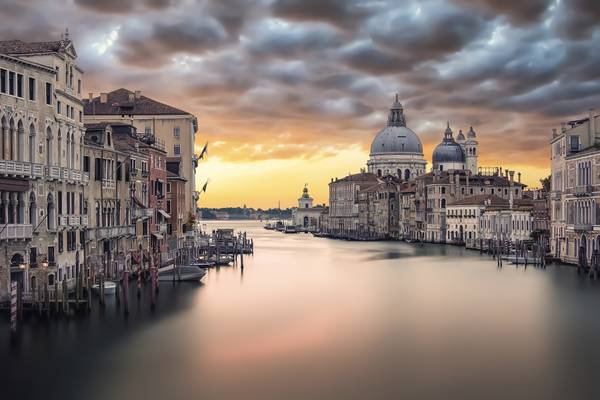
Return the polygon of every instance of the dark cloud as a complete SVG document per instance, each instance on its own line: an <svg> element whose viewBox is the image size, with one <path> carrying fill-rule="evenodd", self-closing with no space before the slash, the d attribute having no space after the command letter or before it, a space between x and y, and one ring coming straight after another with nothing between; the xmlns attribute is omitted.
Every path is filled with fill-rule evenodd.
<svg viewBox="0 0 600 400"><path fill-rule="evenodd" d="M594 31L600 27L600 2L596 0L562 0L558 6L556 12L556 24L560 33L568 38L578 40L584 39L592 35Z"/></svg>
<svg viewBox="0 0 600 400"><path fill-rule="evenodd" d="M409 60L384 49L380 48L369 40L365 40L359 42L353 43L342 49L339 54L340 60L352 67L369 73L378 74L386 74L397 73L410 67L413 63Z"/></svg>
<svg viewBox="0 0 600 400"><path fill-rule="evenodd" d="M81 7L92 11L104 13L122 14L130 12L137 8L163 9L172 5L173 1L171 0L74 0L75 4Z"/></svg>
<svg viewBox="0 0 600 400"><path fill-rule="evenodd" d="M514 23L518 25L527 24L537 22L552 3L552 0L531 0L517 1L495 0L453 0L458 4L462 6L466 9L473 7L484 10L490 18L499 15L505 15Z"/></svg>
<svg viewBox="0 0 600 400"><path fill-rule="evenodd" d="M364 2L352 0L276 0L273 4L273 12L277 16L292 20L305 21L320 21L327 22L340 27L350 27L354 26L370 14L368 7L365 7Z"/></svg>

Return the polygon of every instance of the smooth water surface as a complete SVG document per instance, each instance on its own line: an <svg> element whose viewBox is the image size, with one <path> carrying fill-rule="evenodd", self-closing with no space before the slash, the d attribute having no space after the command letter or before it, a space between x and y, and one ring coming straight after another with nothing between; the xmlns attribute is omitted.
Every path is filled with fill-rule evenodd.
<svg viewBox="0 0 600 400"><path fill-rule="evenodd" d="M130 316L126 318L112 300L103 311L96 306L91 316L47 321L31 318L24 324L18 342L10 342L7 315L0 320L0 398L87 399L420 399L487 399L491 398L554 399L600 398L600 285L578 275L573 267L551 266L544 270L506 264L500 269L490 257L457 247L436 245L417 246L398 242L350 242L316 238L306 234L287 235L262 229L260 222L209 222L208 227L232 227L246 231L255 240L255 255L244 257L244 265L210 270L202 284L161 284L156 311L151 311L147 286L140 301L132 296Z"/></svg>

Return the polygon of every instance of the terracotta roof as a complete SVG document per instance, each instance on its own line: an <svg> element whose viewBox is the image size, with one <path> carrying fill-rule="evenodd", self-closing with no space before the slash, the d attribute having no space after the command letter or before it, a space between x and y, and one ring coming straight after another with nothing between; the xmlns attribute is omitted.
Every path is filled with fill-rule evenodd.
<svg viewBox="0 0 600 400"><path fill-rule="evenodd" d="M185 115L190 113L157 101L142 95L138 98L135 98L135 92L121 88L107 93L107 101L103 103L100 97L96 97L92 99L84 99L84 114L87 115L179 115Z"/></svg>
<svg viewBox="0 0 600 400"><path fill-rule="evenodd" d="M8 40L4 41L0 41L0 53L5 54L13 55L34 54L43 53L58 52L67 47L69 41L59 41L37 42L24 42L20 40Z"/></svg>
<svg viewBox="0 0 600 400"><path fill-rule="evenodd" d="M377 176L375 174L362 172L363 173L353 174L349 175L343 178L336 180L335 180L331 183L342 182L377 182L378 180Z"/></svg>
<svg viewBox="0 0 600 400"><path fill-rule="evenodd" d="M509 201L499 197L495 195L474 195L454 202L449 204L448 206L462 206L479 205L483 205L489 201L491 206L509 206Z"/></svg>

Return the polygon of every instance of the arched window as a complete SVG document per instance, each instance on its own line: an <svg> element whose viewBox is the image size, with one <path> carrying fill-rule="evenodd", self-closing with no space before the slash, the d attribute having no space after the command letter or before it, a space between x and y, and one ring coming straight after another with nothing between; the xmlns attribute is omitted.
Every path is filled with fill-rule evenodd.
<svg viewBox="0 0 600 400"><path fill-rule="evenodd" d="M0 124L0 159L5 159L5 152L6 140L8 133L8 126L5 117L2 117Z"/></svg>
<svg viewBox="0 0 600 400"><path fill-rule="evenodd" d="M47 229L50 230L54 230L56 226L55 221L55 207L52 194L50 192L47 197Z"/></svg>
<svg viewBox="0 0 600 400"><path fill-rule="evenodd" d="M9 134L8 153L8 157L7 159L11 160L15 160L16 156L15 149L14 150L16 139L15 141L16 131L14 122L15 121L11 118L9 122Z"/></svg>
<svg viewBox="0 0 600 400"><path fill-rule="evenodd" d="M36 162L35 161L35 138L36 134L35 132L35 128L33 124L31 124L29 128L29 141L28 146L28 161L32 163Z"/></svg>
<svg viewBox="0 0 600 400"><path fill-rule="evenodd" d="M96 226L98 227L102 226L100 224L100 207L98 202L96 202L95 206L95 210Z"/></svg>
<svg viewBox="0 0 600 400"><path fill-rule="evenodd" d="M29 202L29 223L35 227L37 224L37 208L35 195L33 191L30 193Z"/></svg>
<svg viewBox="0 0 600 400"><path fill-rule="evenodd" d="M377 176L380 177L382 176L382 172L381 169L378 169L377 172Z"/></svg>
<svg viewBox="0 0 600 400"><path fill-rule="evenodd" d="M441 199L441 208L445 208L446 206L446 201L445 199Z"/></svg>
<svg viewBox="0 0 600 400"><path fill-rule="evenodd" d="M410 175L411 177L410 171L409 169L405 169L404 176L404 178L406 181L410 180Z"/></svg>
<svg viewBox="0 0 600 400"><path fill-rule="evenodd" d="M52 166L52 155L53 151L52 146L52 131L50 127L48 127L46 131L46 160L47 166Z"/></svg>
<svg viewBox="0 0 600 400"><path fill-rule="evenodd" d="M60 129L58 130L57 139L57 156L58 166L61 167L62 165L62 133Z"/></svg>
<svg viewBox="0 0 600 400"><path fill-rule="evenodd" d="M18 194L18 199L17 197L18 202L17 207L17 223L20 224L24 224L25 222L25 194L22 192Z"/></svg>
<svg viewBox="0 0 600 400"><path fill-rule="evenodd" d="M19 161L24 161L25 159L25 133L22 121L20 119L17 125L17 151L16 153Z"/></svg>

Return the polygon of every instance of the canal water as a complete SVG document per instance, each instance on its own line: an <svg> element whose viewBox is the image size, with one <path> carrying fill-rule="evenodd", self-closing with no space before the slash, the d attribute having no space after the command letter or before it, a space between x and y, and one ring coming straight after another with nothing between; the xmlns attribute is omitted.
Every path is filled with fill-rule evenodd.
<svg viewBox="0 0 600 400"><path fill-rule="evenodd" d="M259 222L229 222L209 223L206 228L229 227L244 230L255 240L255 255L245 257L245 269L238 266L210 270L202 284L161 284L157 307L151 311L148 286L139 301L133 296L128 319L111 300L103 311L95 307L91 316L47 322L34 319L27 320L17 341L10 342L7 316L0 319L0 398L39 399L376 399L583 399L600 398L600 285L579 276L571 266L549 266L546 270L506 264L499 269L491 258L458 247L435 245L418 246L396 242L350 242L315 238L306 234L287 235L264 230Z"/></svg>

